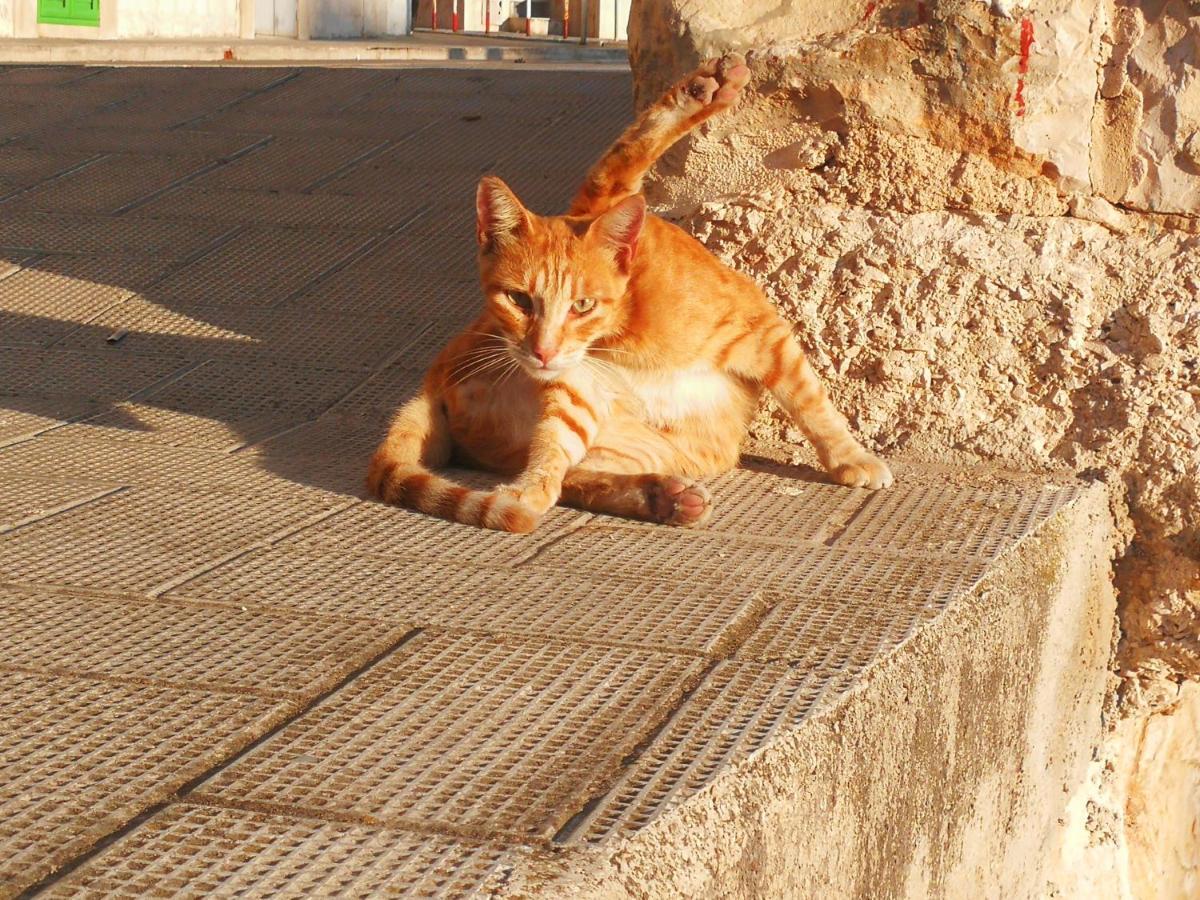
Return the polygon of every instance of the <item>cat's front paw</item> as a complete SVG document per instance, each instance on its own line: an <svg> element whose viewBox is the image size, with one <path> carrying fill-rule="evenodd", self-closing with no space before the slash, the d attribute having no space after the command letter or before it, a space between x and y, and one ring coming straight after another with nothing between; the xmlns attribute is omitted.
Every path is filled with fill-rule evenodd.
<svg viewBox="0 0 1200 900"><path fill-rule="evenodd" d="M732 105L750 78L750 70L745 64L745 59L738 53L731 52L723 56L708 60L680 84L681 103L691 112L696 112L711 105L720 108Z"/></svg>
<svg viewBox="0 0 1200 900"><path fill-rule="evenodd" d="M880 459L863 450L846 460L830 462L829 475L836 483L847 486L875 490L891 486L894 479L889 467Z"/></svg>
<svg viewBox="0 0 1200 900"><path fill-rule="evenodd" d="M557 502L557 494L550 490L549 486L539 481L518 482L497 488L498 493L518 501L521 505L540 518Z"/></svg>

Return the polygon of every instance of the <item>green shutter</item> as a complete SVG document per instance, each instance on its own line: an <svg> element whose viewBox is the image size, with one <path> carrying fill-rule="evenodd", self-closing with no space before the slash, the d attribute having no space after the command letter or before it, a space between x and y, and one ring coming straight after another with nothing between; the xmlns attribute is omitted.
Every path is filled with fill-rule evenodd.
<svg viewBox="0 0 1200 900"><path fill-rule="evenodd" d="M100 0L38 0L38 23L98 27L100 23Z"/></svg>

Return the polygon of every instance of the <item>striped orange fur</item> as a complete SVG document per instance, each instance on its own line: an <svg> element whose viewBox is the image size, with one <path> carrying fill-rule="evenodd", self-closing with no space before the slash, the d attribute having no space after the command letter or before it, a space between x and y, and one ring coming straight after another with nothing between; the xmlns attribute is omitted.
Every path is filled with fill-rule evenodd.
<svg viewBox="0 0 1200 900"><path fill-rule="evenodd" d="M699 525L709 517L710 497L698 480L731 469L762 389L769 389L810 439L835 482L876 489L892 483L889 469L855 440L793 336L791 330L752 280L722 265L702 245L678 228L648 213L639 189L646 171L672 143L711 116L732 105L751 75L740 57L732 54L707 63L644 112L592 169L567 216L540 217L527 210L500 179L485 176L477 191L477 234L484 309L471 325L448 344L427 373L421 394L400 409L369 467L368 489L388 502L464 523L511 531L531 531L548 508L559 502L607 513L681 525ZM511 477L511 483L492 492L468 491L433 473L452 458Z"/></svg>

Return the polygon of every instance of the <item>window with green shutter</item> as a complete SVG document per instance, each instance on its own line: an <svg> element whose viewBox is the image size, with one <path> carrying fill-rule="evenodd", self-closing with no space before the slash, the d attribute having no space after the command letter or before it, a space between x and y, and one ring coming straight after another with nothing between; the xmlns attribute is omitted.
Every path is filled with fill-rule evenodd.
<svg viewBox="0 0 1200 900"><path fill-rule="evenodd" d="M38 22L47 24L70 25L98 27L100 23L100 0L38 0Z"/></svg>

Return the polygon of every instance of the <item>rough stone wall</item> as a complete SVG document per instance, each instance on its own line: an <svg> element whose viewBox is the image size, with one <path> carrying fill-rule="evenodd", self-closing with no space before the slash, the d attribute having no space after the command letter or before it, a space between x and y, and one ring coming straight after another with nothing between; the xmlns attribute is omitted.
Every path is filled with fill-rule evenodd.
<svg viewBox="0 0 1200 900"><path fill-rule="evenodd" d="M904 0L727 4L718 0L643 0L632 12L631 53L640 103L703 58L730 48L750 51L754 78L740 109L679 146L661 161L650 198L731 264L753 274L797 327L839 402L866 440L893 457L1000 461L1027 469L1069 470L1107 483L1125 533L1114 575L1121 603L1120 712L1130 714L1168 707L1185 681L1200 675L1200 235L1200 2L1089 0ZM795 437L784 420L768 409L756 425L759 438Z"/></svg>

